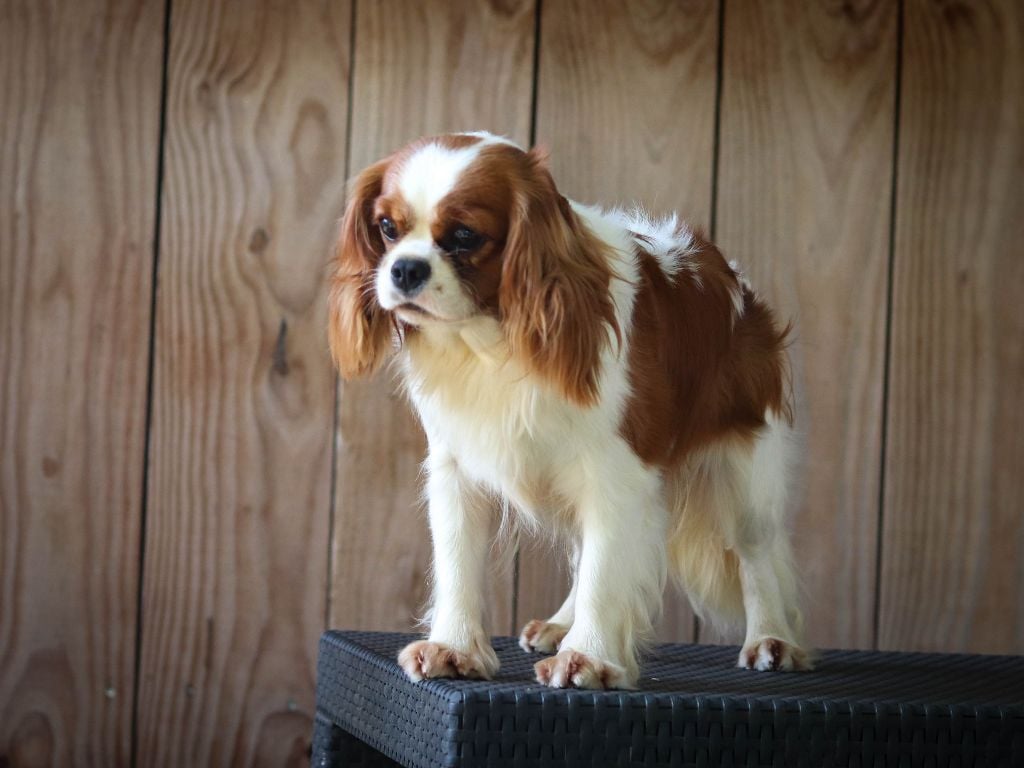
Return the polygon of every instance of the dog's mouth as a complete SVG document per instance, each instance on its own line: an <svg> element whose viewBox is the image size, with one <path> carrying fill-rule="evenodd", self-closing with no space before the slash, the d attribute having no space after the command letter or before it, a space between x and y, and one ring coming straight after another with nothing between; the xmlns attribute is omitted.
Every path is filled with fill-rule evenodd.
<svg viewBox="0 0 1024 768"><path fill-rule="evenodd" d="M457 326L468 318L443 314L431 309L426 308L419 304L411 302L404 302L390 310L399 318L407 323L414 325L452 325Z"/></svg>
<svg viewBox="0 0 1024 768"><path fill-rule="evenodd" d="M429 317L435 317L431 312L418 305L407 302L396 307L396 311L404 311Z"/></svg>
<svg viewBox="0 0 1024 768"><path fill-rule="evenodd" d="M410 302L406 302L397 306L394 311L398 316L407 322L414 324L422 322L445 322L446 319L416 304Z"/></svg>
<svg viewBox="0 0 1024 768"><path fill-rule="evenodd" d="M397 305L394 309L402 309L411 312L418 312L421 314L430 314L432 313L422 307L418 304L414 304L408 301L406 303Z"/></svg>

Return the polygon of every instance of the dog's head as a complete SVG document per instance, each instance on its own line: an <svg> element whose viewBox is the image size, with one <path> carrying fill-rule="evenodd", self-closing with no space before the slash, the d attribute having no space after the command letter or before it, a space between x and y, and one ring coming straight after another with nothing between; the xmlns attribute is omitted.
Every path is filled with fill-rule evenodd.
<svg viewBox="0 0 1024 768"><path fill-rule="evenodd" d="M484 316L496 319L512 354L574 401L586 405L596 398L599 357L610 331L618 333L610 291L611 273L603 244L587 230L557 188L540 154L485 133L448 135L416 141L365 170L353 183L338 242L330 302L330 350L343 376L352 377L372 371L393 348L392 328L411 334L428 325L460 326Z"/></svg>

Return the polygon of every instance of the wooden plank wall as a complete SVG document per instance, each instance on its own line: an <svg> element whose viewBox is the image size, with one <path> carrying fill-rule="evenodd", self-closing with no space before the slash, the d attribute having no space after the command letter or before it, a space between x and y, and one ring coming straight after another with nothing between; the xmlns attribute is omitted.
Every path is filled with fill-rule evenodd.
<svg viewBox="0 0 1024 768"><path fill-rule="evenodd" d="M808 586L807 622L815 644L1024 653L1024 425L1014 401L1024 381L1024 252L1024 15L1014 0L816 3L725 0L642 2L524 0L276 2L85 0L72 4L5 0L0 10L0 452L0 765L302 765L310 737L317 634L326 626L409 629L425 600L430 538L417 499L424 438L389 376L337 385L326 353L324 272L349 176L412 137L445 129L485 128L546 147L563 191L589 203L643 202L657 211L677 210L712 234L797 328L791 352L805 442L793 510L798 557ZM514 568L495 573L493 629L503 633L556 607L565 580L551 552L525 545ZM665 638L692 639L695 625L684 601L673 599L661 631Z"/></svg>
<svg viewBox="0 0 1024 768"><path fill-rule="evenodd" d="M162 7L139 0L84 0L72 4L0 3L0 458L0 764L13 766L127 765L130 760L147 388L163 32Z"/></svg>
<svg viewBox="0 0 1024 768"><path fill-rule="evenodd" d="M1024 653L1024 415L1018 405L1024 374L1024 313L1019 302L1024 281L1024 9L1016 0L964 5L946 5L910 0L906 3L893 274L889 396L878 637L880 647Z"/></svg>
<svg viewBox="0 0 1024 768"><path fill-rule="evenodd" d="M334 375L325 353L325 253L344 194L350 9L347 3L296 2L248 4L179 0L172 7L167 77L165 161L158 285L138 713L138 753L151 765L303 764L314 705L315 653L326 601L328 520Z"/></svg>

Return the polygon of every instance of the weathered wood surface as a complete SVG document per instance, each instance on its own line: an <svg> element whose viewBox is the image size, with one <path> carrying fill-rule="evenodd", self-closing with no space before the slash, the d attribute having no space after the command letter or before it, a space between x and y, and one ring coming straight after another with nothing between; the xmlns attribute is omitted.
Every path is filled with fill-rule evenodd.
<svg viewBox="0 0 1024 768"><path fill-rule="evenodd" d="M159 122L163 16L160 4L125 1L84 0L74 3L8 2L0 7L0 429L0 766L128 765L130 758L148 357Z"/></svg>
<svg viewBox="0 0 1024 768"><path fill-rule="evenodd" d="M139 710L138 755L148 765L304 765L312 726L317 639L325 619L334 373L326 353L326 268L335 219L344 197L350 21L348 2L236 3L175 0L171 19L162 229L159 264Z"/></svg>
<svg viewBox="0 0 1024 768"><path fill-rule="evenodd" d="M1024 415L1019 406L1024 368L1024 170L1024 7L1013 0L947 5L908 0L905 11L889 395L878 645L883 648L1012 653L1024 653Z"/></svg>

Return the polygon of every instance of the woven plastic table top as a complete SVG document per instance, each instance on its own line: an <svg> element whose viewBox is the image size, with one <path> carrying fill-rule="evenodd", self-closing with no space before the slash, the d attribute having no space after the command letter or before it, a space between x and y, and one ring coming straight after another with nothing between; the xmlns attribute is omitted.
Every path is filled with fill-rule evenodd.
<svg viewBox="0 0 1024 768"><path fill-rule="evenodd" d="M762 673L736 669L737 647L662 644L646 657L638 691L598 691L552 690L534 682L532 666L540 656L523 652L512 638L494 638L502 669L494 681L434 680L413 684L394 661L399 650L416 635L331 631L321 639L317 697L319 714L389 757L409 766L465 765L608 765L682 766L697 765L987 765L1024 766L1024 657L845 651L823 651L815 671L804 673Z"/></svg>

